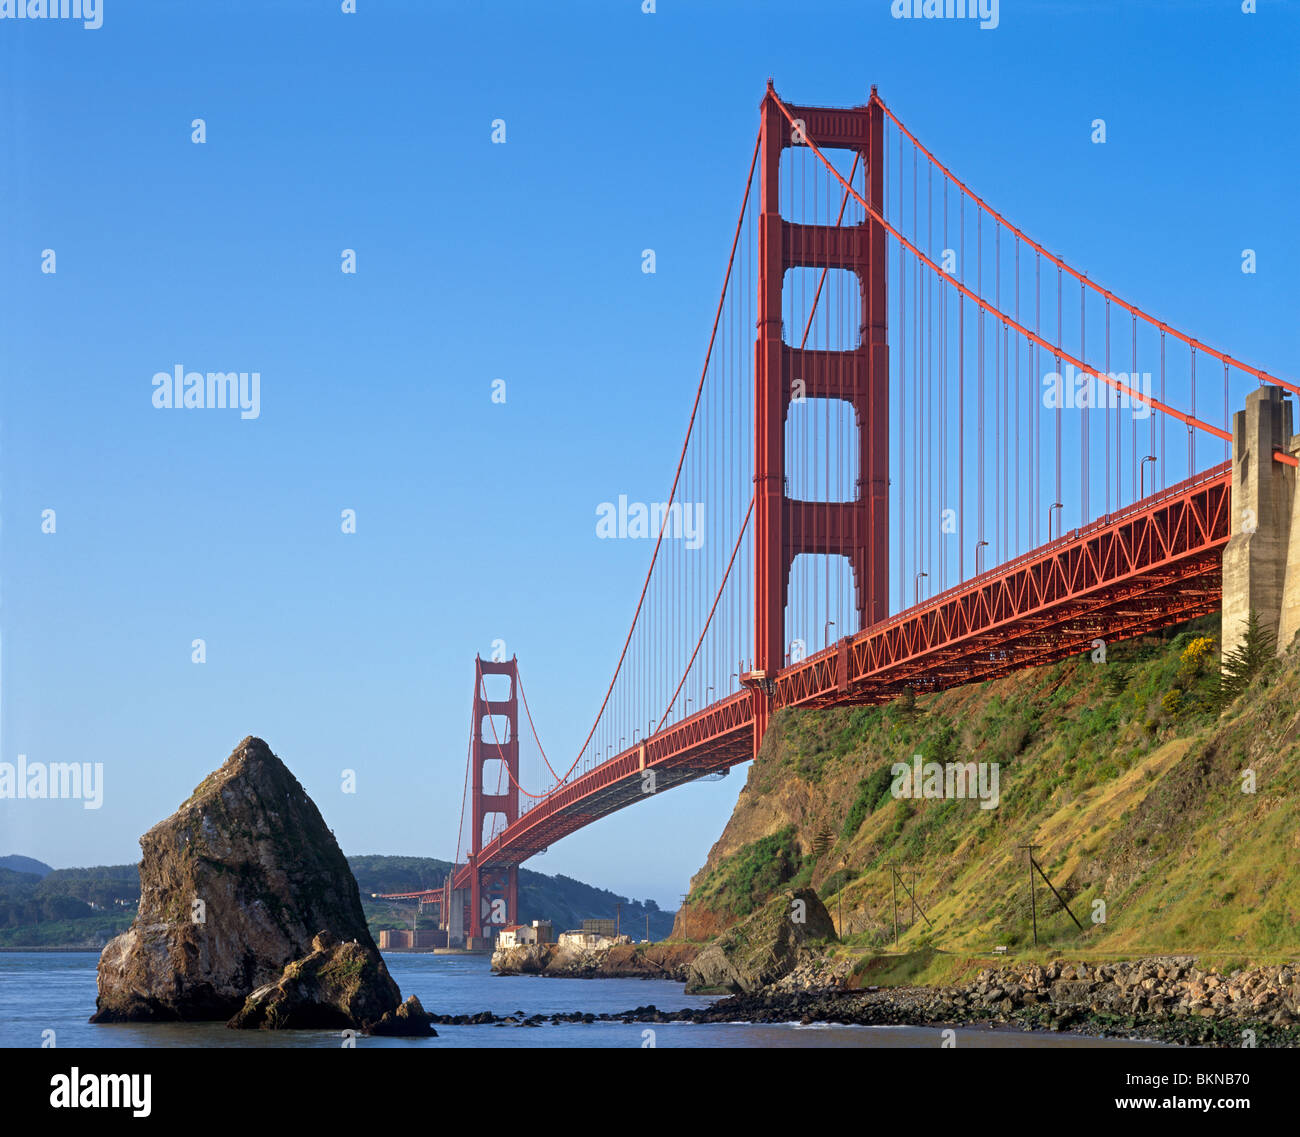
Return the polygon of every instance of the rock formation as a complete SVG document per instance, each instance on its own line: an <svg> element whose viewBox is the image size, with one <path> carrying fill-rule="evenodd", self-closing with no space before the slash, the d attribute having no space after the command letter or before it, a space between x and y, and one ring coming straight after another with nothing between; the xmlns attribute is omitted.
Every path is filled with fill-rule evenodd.
<svg viewBox="0 0 1300 1137"><path fill-rule="evenodd" d="M815 890L805 888L784 891L703 950L688 967L687 993L714 992L750 993L779 980L800 965L821 954L811 946L836 938L833 923Z"/></svg>
<svg viewBox="0 0 1300 1137"><path fill-rule="evenodd" d="M685 982L688 966L700 950L696 945L667 943L653 944L618 943L598 948L585 948L564 944L527 944L495 950L491 958L491 970L500 975L533 974L573 978L653 978Z"/></svg>
<svg viewBox="0 0 1300 1137"><path fill-rule="evenodd" d="M290 1029L352 1028L387 1034L430 1034L429 1019L414 996L402 1005L399 990L376 949L356 942L341 943L331 933L322 931L313 940L311 954L288 965L278 980L255 989L227 1025L233 1028Z"/></svg>
<svg viewBox="0 0 1300 1137"><path fill-rule="evenodd" d="M1300 968L1296 964L1268 965L1222 973L1212 967L1202 970L1193 956L1162 956L1114 963L1022 962L981 970L972 984L937 990L965 1014L1011 1013L1038 1006L1049 1012L1052 1025L1061 1026L1088 1016L1142 1016L1154 1019L1189 1017L1243 1022L1249 1020L1288 1030L1300 1023Z"/></svg>
<svg viewBox="0 0 1300 1137"><path fill-rule="evenodd" d="M376 1035L408 1036L413 1035L436 1036L437 1032L429 1025L435 1016L424 1011L418 997L411 995L394 1011L388 1011L377 1021L368 1026L368 1033Z"/></svg>
<svg viewBox="0 0 1300 1137"><path fill-rule="evenodd" d="M100 957L95 1022L223 1019L241 1011L253 990L280 981L287 964L313 955L313 937L323 931L368 957L363 969L375 990L346 996L347 1003L365 1007L376 1019L397 1008L401 997L383 965L366 924L355 879L331 831L299 782L261 739L248 736L172 816L154 826L142 838L141 893L138 916L129 930L108 943Z"/></svg>

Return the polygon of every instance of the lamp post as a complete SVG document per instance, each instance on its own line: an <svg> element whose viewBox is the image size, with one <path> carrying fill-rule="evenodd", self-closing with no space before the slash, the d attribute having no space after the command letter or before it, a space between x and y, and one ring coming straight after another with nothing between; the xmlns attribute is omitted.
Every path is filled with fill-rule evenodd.
<svg viewBox="0 0 1300 1137"><path fill-rule="evenodd" d="M917 572L915 580L915 604L919 606L919 596L920 580L923 578L928 578L928 572Z"/></svg>
<svg viewBox="0 0 1300 1137"><path fill-rule="evenodd" d="M975 547L975 575L978 576L980 572L980 550L990 543L985 540L980 540Z"/></svg>
<svg viewBox="0 0 1300 1137"><path fill-rule="evenodd" d="M1063 503L1055 502L1049 508L1048 531L1048 539L1052 541L1052 519L1053 513L1057 510L1063 510Z"/></svg>
<svg viewBox="0 0 1300 1137"><path fill-rule="evenodd" d="M1142 460L1140 464L1140 498L1146 497L1145 490L1145 469L1146 463L1150 462L1154 463L1159 460L1153 455L1147 455Z"/></svg>

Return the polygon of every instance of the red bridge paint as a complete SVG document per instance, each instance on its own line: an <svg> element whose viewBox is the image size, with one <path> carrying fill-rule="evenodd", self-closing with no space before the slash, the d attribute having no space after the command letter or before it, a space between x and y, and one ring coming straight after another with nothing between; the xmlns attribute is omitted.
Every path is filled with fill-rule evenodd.
<svg viewBox="0 0 1300 1137"><path fill-rule="evenodd" d="M975 575L921 602L917 572L917 603L890 616L890 353L887 242L896 241L901 275L906 252L933 282L958 294L961 318L968 303L1005 343L1013 331L1055 363L1068 362L1188 429L1226 440L1230 433L1196 416L1196 355L1223 364L1225 416L1230 370L1289 389L1299 389L1156 320L1054 257L979 199L918 143L874 92L866 106L845 109L787 105L768 84L750 176L760 180L757 232L757 316L753 363L753 493L726 570L729 575L753 519L752 661L734 673L744 687L689 714L676 711L679 682L650 736L618 751L584 772L578 768L597 728L554 790L537 795L519 785L518 664L477 661L470 751L472 832L465 862L457 865L441 889L398 895L439 904L444 927L459 921L472 942L517 919L517 867L570 833L648 796L750 760L758 750L771 715L779 710L885 703L908 691L925 693L1006 675L1213 612L1221 602L1221 553L1231 534L1231 464L1224 463L1146 495L1147 455L1138 468L1137 426L1132 426L1130 493L1137 500L980 573L979 550L986 545L981 495ZM994 225L994 241L1006 234L1056 270L1056 342L1026 313L1021 321L1018 243L1014 314L990 302L982 285L938 266L920 247L914 180L911 239L886 216L886 124L916 148L954 190L968 198ZM858 424L857 483L848 500L801 500L789 496L785 431L797 379L804 397L848 403ZM835 554L850 563L858 629L805 658L788 657L784 642L792 563L802 553ZM787 220L780 210L781 155L805 146L844 189L836 225L808 225ZM805 347L828 270L845 270L856 276L862 320L854 346L838 351ZM1132 321L1132 353L1136 364L1139 322L1159 338L1160 398L1111 374L1111 305ZM782 296L787 269L823 269L800 347L784 339ZM1166 335L1190 350L1191 414L1164 401ZM1088 288L1105 303L1105 372L1083 358L1089 347L1083 324ZM1065 350L1061 330L1061 281L1067 273L1081 294L1078 357ZM713 601L696 607L708 617L682 676L689 674L727 583L726 574ZM484 696L484 675L509 676L509 697L493 703ZM847 180L822 154L824 148L847 150L855 156ZM1058 414L1054 496L1047 532L1063 498ZM483 764L499 758L510 785L487 786ZM1095 516L1087 507L1088 434L1082 424L1083 517ZM635 633L663 539L659 538L633 622ZM597 719L600 726L632 639L631 631ZM725 301L745 217L743 204L723 289ZM1044 488L1029 483L1011 488L1038 507ZM504 828L484 843L484 821L493 814L505 818ZM861 222L840 224L851 198L861 207ZM983 431L983 342L981 338L978 430ZM507 721L506 737L484 729L495 717ZM1117 499L1122 501L1122 470L1115 468ZM965 577L964 546L954 575ZM1186 470L1197 469L1190 440ZM863 192L852 184L861 165ZM520 811L521 792L535 803Z"/></svg>

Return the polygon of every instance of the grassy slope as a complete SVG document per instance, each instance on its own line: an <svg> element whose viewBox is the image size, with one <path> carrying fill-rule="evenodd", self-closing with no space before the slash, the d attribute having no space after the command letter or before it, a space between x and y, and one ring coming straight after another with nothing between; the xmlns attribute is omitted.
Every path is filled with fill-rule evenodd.
<svg viewBox="0 0 1300 1137"><path fill-rule="evenodd" d="M1214 617L1144 641L1112 646L1104 665L1084 656L1001 680L919 698L912 713L902 706L783 713L769 732L730 822L694 883L685 921L688 939L717 933L788 881L816 886L838 922L841 902L847 943L861 952L893 946L891 860L916 871L916 896L934 926L911 920L911 903L899 889L900 950L936 948L973 957L1007 944L1014 954L1032 949L1028 869L1020 844L1035 842L1040 863L1086 927L1081 934L1038 880L1038 922L1041 953L1110 956L1189 951L1222 962L1293 957L1300 952L1300 809L1300 651L1294 650L1270 678L1246 694L1221 718L1206 706L1214 655L1197 667L1183 661L1191 642L1218 629ZM1001 805L986 812L976 801L894 800L888 766L919 753L927 760L999 762ZM924 952L906 970L929 976L958 965ZM1242 793L1241 772L1255 771L1257 793ZM1106 902L1106 923L1092 923L1095 899Z"/></svg>

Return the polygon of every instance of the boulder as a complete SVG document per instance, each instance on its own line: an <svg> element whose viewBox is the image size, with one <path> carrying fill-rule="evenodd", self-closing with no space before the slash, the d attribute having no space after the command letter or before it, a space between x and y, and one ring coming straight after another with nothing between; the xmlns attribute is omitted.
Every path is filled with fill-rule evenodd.
<svg viewBox="0 0 1300 1137"><path fill-rule="evenodd" d="M834 925L821 900L813 889L785 890L701 952L688 968L686 989L687 993L751 993L783 978L801 964L809 963L821 953L812 946L836 939Z"/></svg>
<svg viewBox="0 0 1300 1137"><path fill-rule="evenodd" d="M226 1019L241 1010L251 991L280 980L287 965L313 953L312 938L322 930L378 956L362 911L356 881L331 831L299 782L261 739L246 737L222 766L202 782L176 812L142 836L141 893L137 918L129 929L105 946L98 965L98 996L92 1022ZM399 1001L393 986L392 1010Z"/></svg>
<svg viewBox="0 0 1300 1137"><path fill-rule="evenodd" d="M494 973L510 975L523 974L541 974L546 968L555 952L554 945L534 944L521 944L516 946L495 949L490 961L490 968Z"/></svg>
<svg viewBox="0 0 1300 1137"><path fill-rule="evenodd" d="M369 1033L377 1035L408 1036L436 1036L437 1032L430 1025L434 1016L425 1012L418 998L412 995L394 1011L386 1012L379 1021L368 1026Z"/></svg>
<svg viewBox="0 0 1300 1137"><path fill-rule="evenodd" d="M323 931L314 938L310 955L289 964L277 981L256 988L227 1026L240 1029L350 1029L396 1034L429 1034L429 1019L414 997L402 1005L399 991L376 948L356 942L341 943L330 932Z"/></svg>

